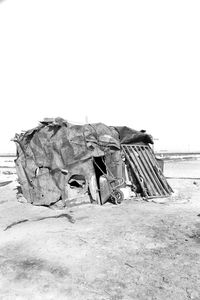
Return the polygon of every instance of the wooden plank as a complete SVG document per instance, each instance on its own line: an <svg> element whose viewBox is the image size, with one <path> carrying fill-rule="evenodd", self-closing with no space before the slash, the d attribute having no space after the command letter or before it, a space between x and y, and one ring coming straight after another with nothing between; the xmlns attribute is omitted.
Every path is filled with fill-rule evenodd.
<svg viewBox="0 0 200 300"><path fill-rule="evenodd" d="M139 173L137 169L131 160L128 153L127 154L127 149L125 145L122 145L122 148L124 152L126 158L131 168L134 173L135 176L142 191L145 197L148 198L148 193L147 195L146 188L144 187L144 183L141 180L140 174Z"/></svg>
<svg viewBox="0 0 200 300"><path fill-rule="evenodd" d="M158 177L154 169L151 161L148 156L146 152L147 151L149 150L148 147L144 146L142 146L143 148L143 154L147 162L152 175L152 177L158 190L161 195L165 194L163 195L168 195L162 185L159 178Z"/></svg>
<svg viewBox="0 0 200 300"><path fill-rule="evenodd" d="M159 175L162 179L163 182L166 187L166 189L167 189L169 193L173 192L172 188L171 188L162 172L162 170L161 170L157 161L154 154L152 149L150 147L150 152L153 159L155 163L155 164L157 167Z"/></svg>
<svg viewBox="0 0 200 300"><path fill-rule="evenodd" d="M154 196L156 194L153 186L152 185L151 179L149 178L148 173L147 173L143 163L139 154L135 149L135 146L130 146L128 147L130 152L130 154L131 152L134 157L132 158L135 159L137 162L139 166L144 178L145 178L146 182L146 183L148 190L150 196ZM138 154L138 158L137 156Z"/></svg>
<svg viewBox="0 0 200 300"><path fill-rule="evenodd" d="M149 183L145 173L142 168L140 161L134 151L135 150L132 150L131 146L127 145L127 151L128 151L132 161L133 161L136 166L138 171L140 175L140 177L142 177L144 182L144 186L145 185L148 196L152 196L151 186L150 188Z"/></svg>
<svg viewBox="0 0 200 300"><path fill-rule="evenodd" d="M147 156L151 162L152 167L161 187L165 194L166 193L168 196L169 192L167 188L166 190L166 186L164 184L162 179L159 175L158 170L159 166L157 165L155 160L153 160L152 155L152 153L151 153L149 148L151 147L146 148L148 147L145 147L145 152Z"/></svg>
<svg viewBox="0 0 200 300"><path fill-rule="evenodd" d="M162 193L157 185L157 184L152 173L152 170L150 169L149 162L144 155L142 146L135 146L134 149L136 149L137 153L139 154L142 161L147 174L148 174L150 182L151 182L152 190L153 188L154 194L156 196L164 194Z"/></svg>
<svg viewBox="0 0 200 300"><path fill-rule="evenodd" d="M164 176L163 176L158 164L155 159L153 154L149 146L149 150L151 151L146 151L147 154L152 163L154 170L158 177L162 185L167 193L170 194L170 192L172 192L171 188L168 184Z"/></svg>
<svg viewBox="0 0 200 300"><path fill-rule="evenodd" d="M169 185L160 168L152 150L148 145L141 145L136 144L132 145L122 145L122 148L125 154L127 160L140 186L142 191L146 198L166 197L170 195L173 191Z"/></svg>

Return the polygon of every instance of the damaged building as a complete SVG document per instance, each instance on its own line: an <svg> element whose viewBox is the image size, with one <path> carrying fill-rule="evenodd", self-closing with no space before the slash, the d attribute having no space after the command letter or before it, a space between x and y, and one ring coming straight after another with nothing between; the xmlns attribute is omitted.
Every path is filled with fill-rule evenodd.
<svg viewBox="0 0 200 300"><path fill-rule="evenodd" d="M78 125L72 124L60 117L55 119L45 119L35 128L20 134L16 134L14 141L17 147L17 157L15 161L17 173L22 192L27 201L35 205L44 205L49 206L58 202L65 206L71 206L92 203L103 204L109 201L118 204L122 202L124 198L131 196L135 198L139 196L148 200L157 197L166 197L173 193L163 174L162 168L155 156L151 146L153 143L153 138L144 131L138 131L125 127L119 127L107 126L101 123Z"/></svg>

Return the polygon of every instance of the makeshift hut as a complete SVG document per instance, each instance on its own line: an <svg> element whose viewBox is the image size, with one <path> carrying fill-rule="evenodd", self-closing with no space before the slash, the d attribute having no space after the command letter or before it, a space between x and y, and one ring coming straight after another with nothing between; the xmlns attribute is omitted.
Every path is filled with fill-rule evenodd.
<svg viewBox="0 0 200 300"><path fill-rule="evenodd" d="M27 201L35 205L45 205L49 206L59 201L65 206L70 206L93 202L99 204L103 204L107 201L112 201L119 204L123 199L124 195L124 191L127 185L133 196L141 196L147 199L154 197L158 197L169 196L172 191L163 175L160 167L150 146L153 142L152 137L143 131L136 131L126 127L117 127L107 126L101 123L93 124L86 124L82 126L71 124L65 120L60 118L54 119L45 119L35 128L20 134L16 134L14 141L16 142L17 149L16 168L23 194Z"/></svg>

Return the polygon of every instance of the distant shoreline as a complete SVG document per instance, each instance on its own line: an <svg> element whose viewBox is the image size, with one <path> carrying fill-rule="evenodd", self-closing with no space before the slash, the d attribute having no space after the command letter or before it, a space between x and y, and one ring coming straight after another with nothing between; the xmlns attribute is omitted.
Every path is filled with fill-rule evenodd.
<svg viewBox="0 0 200 300"><path fill-rule="evenodd" d="M193 156L200 155L200 154L199 150L198 152L170 152L172 151L168 152L156 151L155 152L156 155L169 156Z"/></svg>
<svg viewBox="0 0 200 300"><path fill-rule="evenodd" d="M3 154L0 154L0 157L16 157L16 154L12 153L7 153Z"/></svg>
<svg viewBox="0 0 200 300"><path fill-rule="evenodd" d="M167 153L160 152L156 152L155 155L158 159L165 161L180 161L195 160L199 160L200 158L200 152L165 152Z"/></svg>

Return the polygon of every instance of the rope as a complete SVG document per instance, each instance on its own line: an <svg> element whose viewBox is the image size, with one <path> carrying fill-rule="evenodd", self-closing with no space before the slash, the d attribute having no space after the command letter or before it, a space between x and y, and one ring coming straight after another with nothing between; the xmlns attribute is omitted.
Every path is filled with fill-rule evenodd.
<svg viewBox="0 0 200 300"><path fill-rule="evenodd" d="M93 158L94 165L95 164L102 173L104 175L106 175L106 173L104 173L102 169L100 167Z"/></svg>

